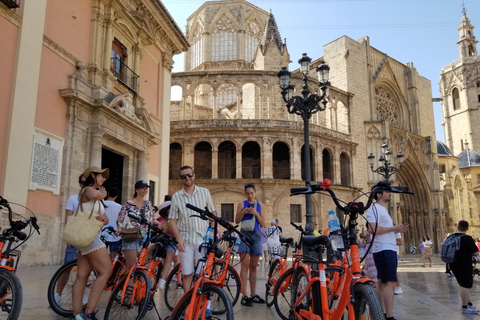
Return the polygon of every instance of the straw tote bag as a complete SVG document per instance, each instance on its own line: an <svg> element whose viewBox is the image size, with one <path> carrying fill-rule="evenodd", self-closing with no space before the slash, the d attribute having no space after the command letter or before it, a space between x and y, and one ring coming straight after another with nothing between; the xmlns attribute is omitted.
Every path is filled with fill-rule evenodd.
<svg viewBox="0 0 480 320"><path fill-rule="evenodd" d="M100 212L100 207L102 204L98 201L96 201L95 201L89 214L83 212L83 207L81 201L76 211L73 215L68 218L64 231L63 240L70 245L78 247L85 247L89 245L94 239L104 224L102 221L98 221L93 214L95 207L98 203L98 215Z"/></svg>

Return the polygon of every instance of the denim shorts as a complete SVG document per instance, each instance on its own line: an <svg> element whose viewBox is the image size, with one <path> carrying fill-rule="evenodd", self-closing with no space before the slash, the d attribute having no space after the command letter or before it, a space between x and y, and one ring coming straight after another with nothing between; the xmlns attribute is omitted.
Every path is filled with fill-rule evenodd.
<svg viewBox="0 0 480 320"><path fill-rule="evenodd" d="M377 279L383 283L390 282L397 282L397 268L398 264L397 255L396 251L388 250L384 250L373 254L376 269L377 269Z"/></svg>
<svg viewBox="0 0 480 320"><path fill-rule="evenodd" d="M118 240L118 241L111 242L107 241L105 243L109 252L120 252L122 248L122 240Z"/></svg>
<svg viewBox="0 0 480 320"><path fill-rule="evenodd" d="M74 246L70 246L70 249L67 245L65 253L64 263L66 263L75 259L76 257L77 259L77 248Z"/></svg>
<svg viewBox="0 0 480 320"><path fill-rule="evenodd" d="M122 240L122 246L123 250L136 250L140 251L142 250L142 246L143 238L140 238L135 241L131 242L124 242L126 241Z"/></svg>
<svg viewBox="0 0 480 320"><path fill-rule="evenodd" d="M262 235L261 234L260 229L256 229L252 231L241 231L242 234L247 238L251 240L252 244L252 248L250 248L242 241L237 252L240 253L244 253L249 254L253 256L261 256L263 255L263 251L261 239Z"/></svg>

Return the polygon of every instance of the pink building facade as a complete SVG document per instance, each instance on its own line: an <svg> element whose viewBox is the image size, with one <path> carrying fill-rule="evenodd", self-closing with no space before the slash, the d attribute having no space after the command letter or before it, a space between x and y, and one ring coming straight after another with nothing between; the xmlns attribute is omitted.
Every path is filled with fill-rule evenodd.
<svg viewBox="0 0 480 320"><path fill-rule="evenodd" d="M106 186L121 189L121 203L132 198L134 182L142 178L152 185L149 199L158 205L168 191L168 174L170 127L170 91L173 56L187 50L188 43L182 32L161 2L157 0L122 1L86 0L71 2L60 0L22 0L18 8L10 8L0 0L0 42L3 48L0 63L0 146L0 194L8 200L28 207L38 216L41 233L22 246L22 265L58 264L62 261L64 248L62 235L65 218L64 209L67 198L79 191L78 177L87 166L109 167L111 174Z"/></svg>

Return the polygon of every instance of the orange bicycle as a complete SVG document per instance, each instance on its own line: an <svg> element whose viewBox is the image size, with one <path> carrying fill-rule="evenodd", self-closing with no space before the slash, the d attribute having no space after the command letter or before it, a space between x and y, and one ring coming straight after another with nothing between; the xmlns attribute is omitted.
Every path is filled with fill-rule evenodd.
<svg viewBox="0 0 480 320"><path fill-rule="evenodd" d="M163 264L161 259L165 257L168 245L172 242L176 243L176 240L166 234L156 226L148 222L143 216L139 218L135 215L129 214L130 219L138 221L142 225L147 225L147 233L142 245L142 249L138 257L137 264L127 271L125 276L115 285L109 297L104 316L104 320L123 320L134 319L139 320L150 310L154 309L160 319L159 314L154 302L154 296L157 290L157 284L163 268ZM156 244L151 256L148 255L147 250L151 243ZM159 236L154 237L155 233Z"/></svg>
<svg viewBox="0 0 480 320"><path fill-rule="evenodd" d="M18 319L22 308L23 296L22 285L15 272L16 272L21 254L17 249L33 235L33 228L40 234L35 215L29 209L24 207L33 216L28 219L17 213L23 219L18 221L13 221L12 217L13 213L8 201L0 196L0 210L5 208L8 212L8 217L10 228L4 229L0 236L0 249L1 253L0 272L0 317L3 319L14 320ZM28 234L22 232L22 230L30 226ZM20 241L20 243L16 245L13 244Z"/></svg>
<svg viewBox="0 0 480 320"><path fill-rule="evenodd" d="M291 195L311 193L326 191L331 197L336 205L348 218L348 228L342 228L344 243L344 254L333 253L328 257L328 261L323 260L322 251L331 249L331 243L327 236L316 237L309 235L302 238L307 251L306 255L300 257L303 262L296 269L293 275L292 291L292 301L289 319L342 319L346 313L349 319L386 319L380 301L372 285L374 281L363 276L361 270L359 253L356 234L357 219L359 214L363 215L371 205L375 191L381 190L383 184L379 183L373 188L366 205L361 202L350 202L346 206L342 206L330 186L330 180L326 180L322 183L307 187L291 188ZM409 193L407 187L391 187L389 192L398 193ZM332 258L340 258L336 260Z"/></svg>
<svg viewBox="0 0 480 320"><path fill-rule="evenodd" d="M233 226L227 220L220 218L209 212L207 208L203 210L187 203L186 207L197 212L201 215L191 217L198 217L205 220L209 219L214 221L213 238L213 242L203 243L200 247L205 249L206 254L204 258L198 260L196 269L200 274L192 289L191 287L182 297L173 310L170 316L169 320L205 320L209 315L209 313L221 315L221 319L229 320L233 320L233 307L231 302L225 291L222 289L224 282L220 273L218 277L214 274L215 270L215 257L220 258L223 254L222 250L218 247L220 242L227 237L231 233L236 232L242 241L246 241L247 245L251 245L247 239ZM227 229L227 231L219 240L217 237L218 224Z"/></svg>
<svg viewBox="0 0 480 320"><path fill-rule="evenodd" d="M64 317L70 317L73 315L72 292L73 282L74 284L77 274L77 258L63 264L55 273L50 281L47 292L48 303L53 311L57 314ZM121 251L115 257L112 263L112 273L104 289L110 291L121 278L125 272L125 259ZM88 295L89 295L91 285L97 276L96 270L92 270L88 278L84 294L84 305L86 305ZM109 233L114 233L117 231L110 226L107 229Z"/></svg>

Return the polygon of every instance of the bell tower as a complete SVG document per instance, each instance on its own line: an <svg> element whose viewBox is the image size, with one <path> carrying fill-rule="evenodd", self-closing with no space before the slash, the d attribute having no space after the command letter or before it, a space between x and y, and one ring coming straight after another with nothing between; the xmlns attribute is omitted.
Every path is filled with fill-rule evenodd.
<svg viewBox="0 0 480 320"><path fill-rule="evenodd" d="M463 10L463 16L458 29L459 33L459 39L457 43L459 46L460 60L469 57L473 57L477 56L477 52L476 45L479 42L475 38L473 31L474 27L470 22L470 21L467 17L465 7Z"/></svg>

